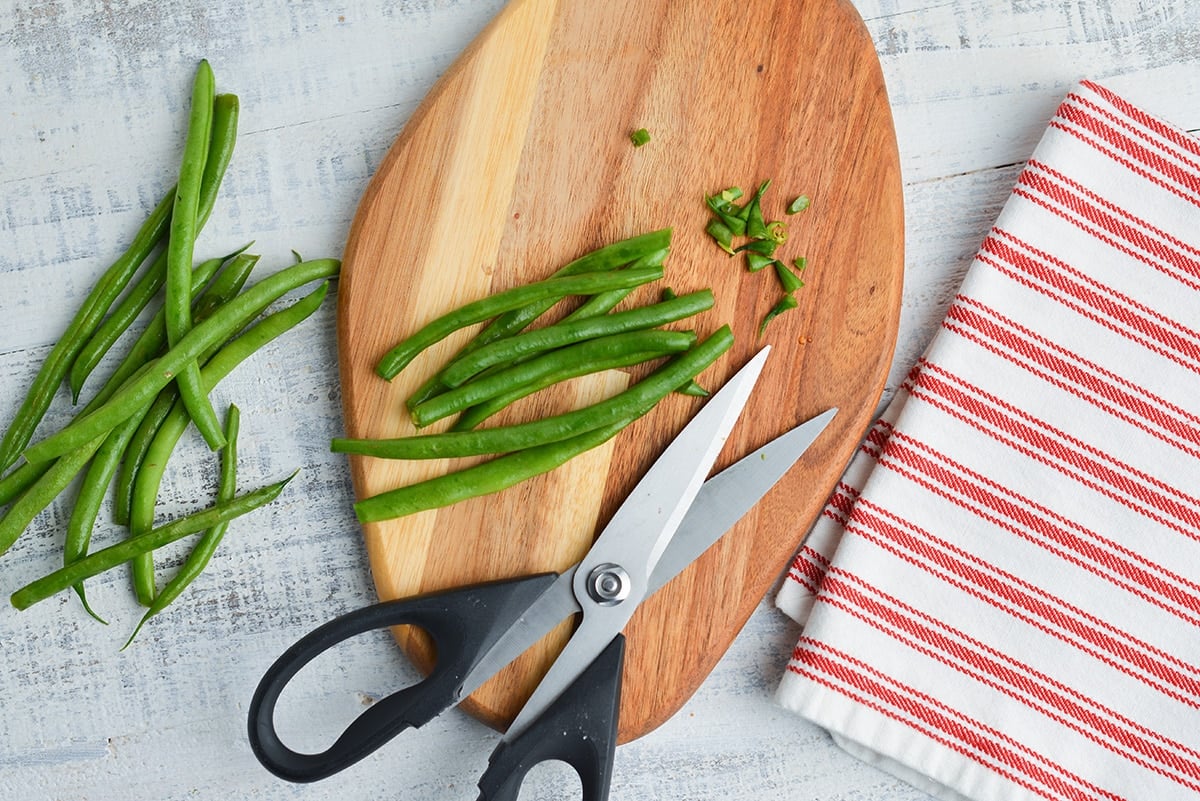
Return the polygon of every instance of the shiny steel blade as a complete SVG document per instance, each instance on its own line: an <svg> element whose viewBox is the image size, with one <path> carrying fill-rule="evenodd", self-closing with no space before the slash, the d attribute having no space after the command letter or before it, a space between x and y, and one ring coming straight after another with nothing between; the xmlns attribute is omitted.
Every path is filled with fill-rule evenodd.
<svg viewBox="0 0 1200 801"><path fill-rule="evenodd" d="M659 560L697 494L746 403L762 369L769 349L765 347L716 392L666 449L619 508L573 574L573 592L584 615L581 624L509 728L505 739L512 739L541 714L599 654L623 628L647 592L650 574ZM598 603L588 592L589 579L610 565L621 566L625 592L622 600L613 604Z"/></svg>
<svg viewBox="0 0 1200 801"><path fill-rule="evenodd" d="M789 430L706 481L651 575L647 597L669 581L701 555L735 524L780 480L832 421L838 410L834 407Z"/></svg>

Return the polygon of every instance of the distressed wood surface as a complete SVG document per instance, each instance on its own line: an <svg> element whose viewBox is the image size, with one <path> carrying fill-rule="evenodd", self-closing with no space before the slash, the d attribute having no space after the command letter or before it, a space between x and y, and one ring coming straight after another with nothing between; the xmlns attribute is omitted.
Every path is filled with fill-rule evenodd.
<svg viewBox="0 0 1200 801"><path fill-rule="evenodd" d="M713 548L639 608L627 625L618 738L623 743L646 734L678 711L724 653L815 519L873 417L890 365L901 300L904 226L896 142L874 47L855 11L845 0L744 0L733 15L726 0L610 0L602 5L570 0L516 0L471 44L406 125L367 188L350 231L340 283L338 337L346 432L354 437L382 438L414 434L404 402L476 327L446 339L389 382L376 375L376 363L402 336L468 301L549 276L557 267L603 244L669 226L674 228L664 278L634 293L625 308L654 303L665 285L680 293L710 288L715 308L677 324L706 338L721 325L730 325L735 343L700 379L715 389L767 343L773 348L752 399L715 466L719 470L800 422L836 405L838 413L818 442ZM585 554L599 529L702 402L677 394L597 449L507 492L364 526L375 585L384 600L566 568ZM717 248L703 229L711 215L701 196L738 183L751 188L765 177L772 180L763 213L791 226L779 258L808 258L799 306L758 336L759 322L781 295L774 273L752 274ZM511 722L571 633L562 625L465 700L462 708L502 731ZM635 369L585 376L509 410L509 420L523 420L609 398L647 372ZM353 457L350 475L362 499L463 466L447 460L406 461ZM407 628L400 642L425 671L434 663L430 639ZM785 204L802 191L816 199L812 210L787 218ZM645 124L653 132L650 144L634 149L627 134ZM773 19L770 35L745 25L743 16ZM853 137L830 136L833 127L853 129Z"/></svg>
<svg viewBox="0 0 1200 801"><path fill-rule="evenodd" d="M442 71L500 9L500 0L322 4L274 0L229 4L166 0L142 3L37 1L0 4L0 419L7 422L28 382L92 280L125 242L172 178L182 142L188 84L197 58L211 59L220 85L243 99L242 138L216 210L200 241L199 254L216 254L254 239L266 272L288 263L294 248L308 257L341 253L357 199L401 126ZM270 346L220 385L215 401L237 401L243 412L242 476L263 481L303 468L282 499L232 528L210 570L167 615L149 624L129 651L117 652L138 616L121 570L92 583L91 598L111 623L100 627L65 594L21 614L0 604L0 799L470 799L496 735L467 715L451 712L338 776L314 785L291 786L265 773L245 745L245 706L260 674L283 648L329 616L375 600L364 546L350 509L352 495L346 462L327 453L328 439L342 431L331 303L305 325ZM1200 129L1200 6L1188 0L949 0L854 0L880 55L897 129L906 209L906 269L900 335L888 385L893 388L928 341L963 272L1059 98L1082 76L1101 80L1187 128ZM914 800L926 796L839 751L823 733L775 707L771 696L797 632L765 602L688 704L661 728L619 750L612 798ZM280 728L297 746L318 747L366 703L413 678L405 658L385 634L321 661L285 696ZM4 594L57 566L66 506L56 504L0 561L0 589ZM167 473L163 516L194 508L213 491L211 459L191 437ZM523 799L573 798L578 783L565 767L547 766L531 774ZM62 397L49 423L69 414ZM101 526L97 540L115 537L115 528Z"/></svg>

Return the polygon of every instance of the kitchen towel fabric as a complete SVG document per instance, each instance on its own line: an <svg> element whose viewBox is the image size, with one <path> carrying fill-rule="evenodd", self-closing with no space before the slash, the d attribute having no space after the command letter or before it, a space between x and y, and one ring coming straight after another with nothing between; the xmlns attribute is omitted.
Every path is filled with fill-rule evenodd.
<svg viewBox="0 0 1200 801"><path fill-rule="evenodd" d="M844 747L939 797L983 801L1034 799L1194 799L1200 796L1200 141L1092 82L1083 82L1063 100L966 275L941 328L865 441L794 562L777 598L778 606L804 625L777 694L781 704L829 730Z"/></svg>

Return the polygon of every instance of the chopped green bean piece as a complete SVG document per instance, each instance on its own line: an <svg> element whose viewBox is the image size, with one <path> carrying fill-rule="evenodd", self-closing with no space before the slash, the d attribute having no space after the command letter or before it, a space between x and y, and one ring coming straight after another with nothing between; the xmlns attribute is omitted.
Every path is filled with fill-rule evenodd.
<svg viewBox="0 0 1200 801"><path fill-rule="evenodd" d="M782 297L776 304L766 315L760 324L758 331L758 336L762 337L768 324L782 313L797 307L798 303L794 295L788 294Z"/></svg>
<svg viewBox="0 0 1200 801"><path fill-rule="evenodd" d="M774 221L766 225L768 238L780 244L784 243L787 239L787 227L786 223L779 221Z"/></svg>
<svg viewBox="0 0 1200 801"><path fill-rule="evenodd" d="M728 228L733 236L741 236L745 234L746 222L741 215L741 210L724 196L733 190L726 190L719 196L706 196L705 201L721 224ZM741 190L737 190L739 198Z"/></svg>
<svg viewBox="0 0 1200 801"><path fill-rule="evenodd" d="M708 397L711 393L697 382L693 378L675 390L677 392L684 395L699 397Z"/></svg>
<svg viewBox="0 0 1200 801"><path fill-rule="evenodd" d="M706 231L722 249L731 255L735 254L732 244L734 234L730 227L719 219L713 218L706 227Z"/></svg>
<svg viewBox="0 0 1200 801"><path fill-rule="evenodd" d="M752 272L756 272L772 264L776 261L770 256L749 250L746 251L747 269Z"/></svg>
<svg viewBox="0 0 1200 801"><path fill-rule="evenodd" d="M759 198L755 196L748 205L748 210L745 231L745 235L753 240L764 240L768 238L768 232L765 220L762 212Z"/></svg>
<svg viewBox="0 0 1200 801"><path fill-rule="evenodd" d="M786 210L786 214L795 214L807 209L810 205L810 198L806 195L801 195L792 200L789 204Z"/></svg>
<svg viewBox="0 0 1200 801"><path fill-rule="evenodd" d="M790 293L804 286L804 283L795 273L779 260L774 260L773 265L780 284L785 293Z"/></svg>
<svg viewBox="0 0 1200 801"><path fill-rule="evenodd" d="M629 134L634 147L640 147L648 143L651 138L649 133L646 128L641 128Z"/></svg>
<svg viewBox="0 0 1200 801"><path fill-rule="evenodd" d="M750 241L736 248L734 252L751 252L761 254L772 258L779 246L779 243L769 238L764 238Z"/></svg>

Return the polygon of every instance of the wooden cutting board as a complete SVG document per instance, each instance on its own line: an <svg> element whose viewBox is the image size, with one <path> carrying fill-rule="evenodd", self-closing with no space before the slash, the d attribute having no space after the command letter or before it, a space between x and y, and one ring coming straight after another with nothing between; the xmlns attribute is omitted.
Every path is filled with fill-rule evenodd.
<svg viewBox="0 0 1200 801"><path fill-rule="evenodd" d="M468 338L464 333L432 349L389 384L372 372L377 359L400 338L442 312L492 292L544 277L575 256L628 236L670 226L675 234L664 281L629 298L630 304L655 300L664 285L680 293L711 286L716 307L690 322L702 336L729 322L738 340L701 379L715 389L765 342L774 347L751 403L717 463L719 468L832 405L842 410L812 450L718 545L645 604L630 622L619 740L635 739L665 721L692 695L787 564L870 422L890 365L898 321L903 265L902 192L891 112L873 44L850 2L831 0L512 0L435 86L391 147L364 194L348 239L340 287L338 330L346 431L352 437L392 437L414 432L402 405L409 393ZM703 402L676 394L612 441L549 474L499 494L364 528L374 579L381 599L567 567L587 550L595 533L659 452ZM749 273L703 233L709 216L702 196L736 184L749 191L769 177L765 214L788 223L791 236L778 255L809 259L797 309L778 318L760 341L755 328L781 294L772 272ZM477 692L462 707L497 728L505 727L570 633L567 623ZM560 410L614 394L640 375L614 370L526 400L505 413L510 420ZM387 461L352 457L352 478L359 498L468 464ZM431 666L430 647L421 634L398 629L396 639L422 670ZM799 193L811 196L811 209L786 217L783 207ZM652 141L635 149L628 134L644 126Z"/></svg>

